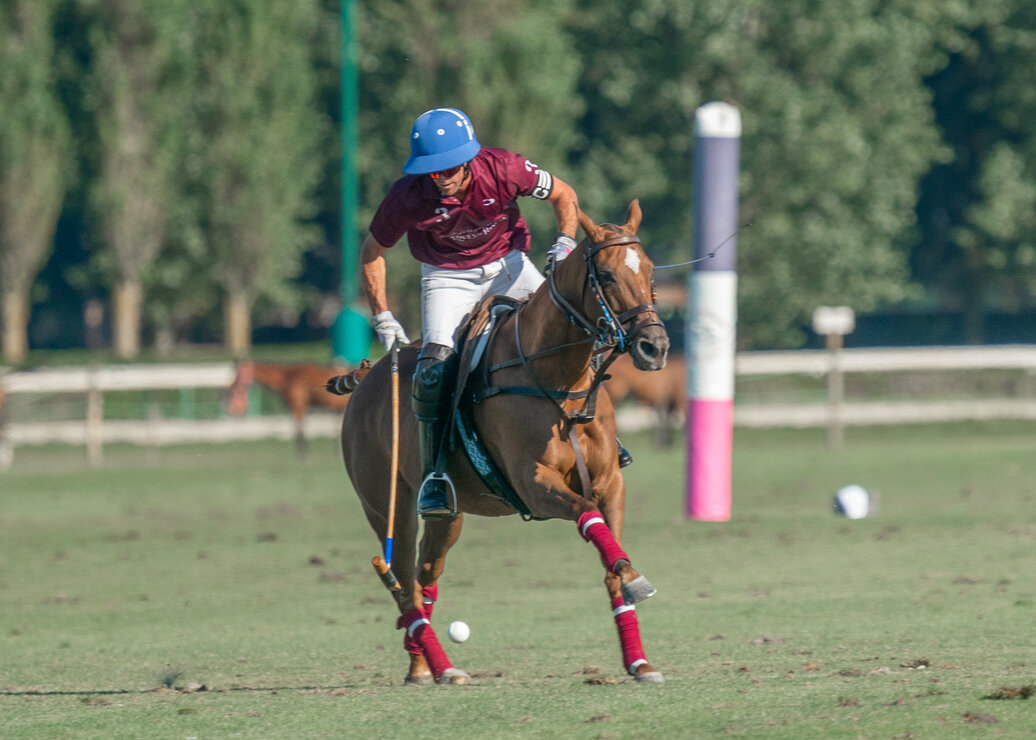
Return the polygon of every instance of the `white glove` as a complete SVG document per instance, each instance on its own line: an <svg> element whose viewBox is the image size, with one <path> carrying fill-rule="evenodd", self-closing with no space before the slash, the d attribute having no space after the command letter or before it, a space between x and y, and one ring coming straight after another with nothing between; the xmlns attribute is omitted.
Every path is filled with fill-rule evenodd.
<svg viewBox="0 0 1036 740"><path fill-rule="evenodd" d="M374 323L374 329L377 334L379 339L385 347L387 351L391 351L394 345L398 342L403 345L411 343L402 326L389 310L377 314L373 317Z"/></svg>
<svg viewBox="0 0 1036 740"><path fill-rule="evenodd" d="M552 262L556 263L561 261L571 253L575 248L577 244L574 238L563 234L559 234L554 243L548 251L548 262Z"/></svg>

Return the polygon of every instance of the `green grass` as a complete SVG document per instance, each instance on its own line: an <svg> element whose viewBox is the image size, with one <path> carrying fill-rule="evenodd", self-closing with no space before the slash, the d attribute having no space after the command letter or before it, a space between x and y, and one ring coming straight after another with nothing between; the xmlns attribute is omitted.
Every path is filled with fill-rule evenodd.
<svg viewBox="0 0 1036 740"><path fill-rule="evenodd" d="M435 623L464 619L473 631L465 645L445 644L455 664L477 676L470 687L403 687L406 663L392 605L368 564L378 550L330 440L315 442L311 461L296 462L289 442L165 448L151 467L142 448L107 446L103 469L89 469L77 447L20 448L13 468L0 476L0 733L4 738L488 738L689 738L722 736L776 738L1031 737L1035 704L1022 699L989 700L996 691L1036 685L1036 438L1031 423L848 430L845 450L827 452L822 431L737 431L735 445L733 520L722 524L687 521L683 513L683 449L655 450L647 434L623 438L638 460L629 470L625 548L660 592L637 609L648 657L668 678L664 687L637 685L624 675L598 558L569 523L471 518L446 567ZM831 514L833 491L852 482L881 494L878 516L852 522Z"/></svg>

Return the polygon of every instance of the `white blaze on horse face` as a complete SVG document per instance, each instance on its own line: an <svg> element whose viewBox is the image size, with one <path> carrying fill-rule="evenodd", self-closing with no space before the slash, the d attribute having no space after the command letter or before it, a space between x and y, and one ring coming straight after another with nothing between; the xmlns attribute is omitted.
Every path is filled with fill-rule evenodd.
<svg viewBox="0 0 1036 740"><path fill-rule="evenodd" d="M638 252L632 247L628 247L626 252L625 265L635 274L639 274L640 266L640 260Z"/></svg>

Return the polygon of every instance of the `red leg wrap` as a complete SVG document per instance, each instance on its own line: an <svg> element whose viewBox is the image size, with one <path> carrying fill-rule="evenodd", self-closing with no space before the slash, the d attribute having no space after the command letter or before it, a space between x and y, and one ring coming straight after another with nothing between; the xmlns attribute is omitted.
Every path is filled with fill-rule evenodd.
<svg viewBox="0 0 1036 740"><path fill-rule="evenodd" d="M597 510L582 514L576 523L581 534L586 541L591 542L596 546L600 554L602 562L609 572L613 572L618 561L623 560L629 562L629 558L616 541L605 523L603 516Z"/></svg>
<svg viewBox="0 0 1036 740"><path fill-rule="evenodd" d="M612 599L613 613L617 628L623 655L623 663L629 673L634 675L639 665L647 662L642 645L637 616L634 604L625 604L621 596Z"/></svg>
<svg viewBox="0 0 1036 740"><path fill-rule="evenodd" d="M435 602L438 596L438 587L436 583L430 586L422 587L422 606L421 610L427 620L431 621ZM407 652L414 654L422 654L423 652L417 641L412 638L408 631L404 637L404 645Z"/></svg>
<svg viewBox="0 0 1036 740"><path fill-rule="evenodd" d="M445 670L452 667L452 665L441 646L428 620L421 609L414 608L400 617L397 623L397 628L406 629L405 645L410 641L417 646L424 655L434 676L437 680Z"/></svg>
<svg viewBox="0 0 1036 740"><path fill-rule="evenodd" d="M438 584L432 584L434 585L422 587L422 599L423 605L422 609L427 619L431 620L434 605L438 598Z"/></svg>

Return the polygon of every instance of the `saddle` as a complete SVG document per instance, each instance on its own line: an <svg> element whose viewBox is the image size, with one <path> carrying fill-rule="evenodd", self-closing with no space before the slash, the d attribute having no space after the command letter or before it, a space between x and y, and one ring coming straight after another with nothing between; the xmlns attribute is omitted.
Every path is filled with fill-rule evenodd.
<svg viewBox="0 0 1036 740"><path fill-rule="evenodd" d="M503 317L517 310L523 301L500 295L486 297L477 305L462 329L458 343L459 360L456 385L453 395L446 436L451 447L461 446L489 493L507 503L519 513L525 521L546 519L533 516L485 447L474 424L472 411L484 383L484 373L475 372L482 365L486 350L497 333Z"/></svg>

